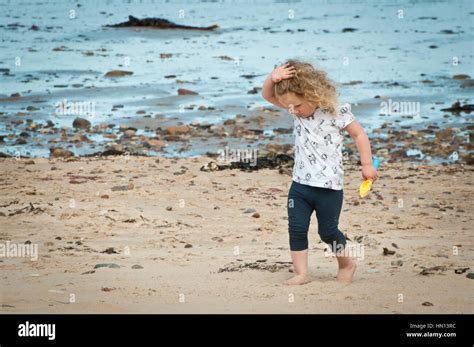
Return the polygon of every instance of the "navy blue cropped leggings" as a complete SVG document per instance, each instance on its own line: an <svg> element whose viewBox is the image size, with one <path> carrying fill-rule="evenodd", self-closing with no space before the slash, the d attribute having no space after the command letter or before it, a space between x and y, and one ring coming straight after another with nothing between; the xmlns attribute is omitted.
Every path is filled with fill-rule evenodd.
<svg viewBox="0 0 474 347"><path fill-rule="evenodd" d="M322 241L328 244L331 250L338 252L344 248L346 244L346 240L343 234L338 228L339 218L343 202L343 190L335 190L326 188L309 186L293 181L288 196L288 215L289 235L290 251L300 251L308 249L308 232L310 221L310 217L315 209L318 223L318 232Z"/></svg>

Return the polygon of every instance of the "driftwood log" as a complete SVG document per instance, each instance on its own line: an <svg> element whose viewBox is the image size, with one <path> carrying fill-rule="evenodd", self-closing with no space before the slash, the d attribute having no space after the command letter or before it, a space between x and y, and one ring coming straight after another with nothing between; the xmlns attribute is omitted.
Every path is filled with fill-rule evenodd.
<svg viewBox="0 0 474 347"><path fill-rule="evenodd" d="M215 29L219 27L218 25L214 25L206 27L200 27L181 25L172 22L165 19L159 18L149 18L139 19L130 15L128 21L112 25L105 25L108 27L144 27L158 29L176 29L197 30L201 30L210 31Z"/></svg>

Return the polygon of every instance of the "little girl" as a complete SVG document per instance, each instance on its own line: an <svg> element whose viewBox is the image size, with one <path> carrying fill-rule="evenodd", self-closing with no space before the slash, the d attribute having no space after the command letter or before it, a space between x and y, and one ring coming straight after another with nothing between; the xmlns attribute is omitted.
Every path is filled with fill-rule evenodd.
<svg viewBox="0 0 474 347"><path fill-rule="evenodd" d="M263 98L280 107L288 109L293 116L295 129L295 155L292 182L288 197L288 211L289 241L295 276L284 283L291 285L309 283L308 270L308 230L312 213L315 209L318 223L318 232L321 238L335 254L339 265L337 280L348 284L352 281L357 265L345 252L346 239L343 233L337 228L343 201L343 177L342 146L344 131L348 132L355 142L360 155L362 178L378 180L378 174L373 165L370 144L366 134L351 112L349 104L338 105L336 88L325 72L314 68L311 64L296 60L289 60L286 64L274 69L265 81L262 90Z"/></svg>

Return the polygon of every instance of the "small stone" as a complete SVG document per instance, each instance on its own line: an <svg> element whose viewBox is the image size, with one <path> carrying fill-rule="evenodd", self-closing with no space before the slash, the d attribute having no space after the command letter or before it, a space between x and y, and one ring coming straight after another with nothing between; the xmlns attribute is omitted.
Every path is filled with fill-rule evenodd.
<svg viewBox="0 0 474 347"><path fill-rule="evenodd" d="M143 266L136 264L137 265L133 265L132 268L133 269L143 269Z"/></svg>
<svg viewBox="0 0 474 347"><path fill-rule="evenodd" d="M182 88L178 89L178 95L198 95L198 93L191 90L186 89Z"/></svg>
<svg viewBox="0 0 474 347"><path fill-rule="evenodd" d="M166 133L170 135L179 135L186 134L190 132L190 127L186 125L181 125L177 126L171 126L166 128Z"/></svg>
<svg viewBox="0 0 474 347"><path fill-rule="evenodd" d="M133 72L120 70L114 70L107 72L105 75L105 77L115 78L116 77L121 77L128 76L133 74Z"/></svg>
<svg viewBox="0 0 474 347"><path fill-rule="evenodd" d="M126 138L130 138L134 136L135 136L136 132L135 130L129 129L125 131L124 130L123 136Z"/></svg>
<svg viewBox="0 0 474 347"><path fill-rule="evenodd" d="M190 244L187 244L183 247L186 248L191 248L194 247Z"/></svg>
<svg viewBox="0 0 474 347"><path fill-rule="evenodd" d="M60 148L54 148L54 147L50 149L50 155L55 158L60 158L58 157L67 158L74 157L74 153L68 150Z"/></svg>
<svg viewBox="0 0 474 347"><path fill-rule="evenodd" d="M219 167L216 162L212 161L207 164L201 167L200 170L201 171L207 172L210 171L218 171L219 169Z"/></svg>
<svg viewBox="0 0 474 347"><path fill-rule="evenodd" d="M110 189L113 191L125 191L133 189L133 184L128 184L130 185L114 186Z"/></svg>
<svg viewBox="0 0 474 347"><path fill-rule="evenodd" d="M252 214L252 217L256 218L260 218L260 214L257 212L256 212Z"/></svg>
<svg viewBox="0 0 474 347"><path fill-rule="evenodd" d="M257 211L253 208L248 208L246 209L245 209L243 213L253 213Z"/></svg>
<svg viewBox="0 0 474 347"><path fill-rule="evenodd" d="M101 268L119 268L121 267L117 264L111 263L99 263L101 264L97 264L93 267L96 269Z"/></svg>
<svg viewBox="0 0 474 347"><path fill-rule="evenodd" d="M73 122L73 127L75 128L84 129L88 129L91 127L91 123L86 119L78 117L76 117Z"/></svg>
<svg viewBox="0 0 474 347"><path fill-rule="evenodd" d="M113 254L118 254L117 250L116 252L115 249L112 247L110 247L100 253Z"/></svg>
<svg viewBox="0 0 474 347"><path fill-rule="evenodd" d="M384 247L383 250L383 254L384 256L391 255L395 254L396 252L392 250L388 250L390 249Z"/></svg>
<svg viewBox="0 0 474 347"><path fill-rule="evenodd" d="M426 301L421 304L424 306L434 306L434 304L430 302Z"/></svg>
<svg viewBox="0 0 474 347"><path fill-rule="evenodd" d="M470 279L474 279L474 272L471 272L467 274L466 277Z"/></svg>
<svg viewBox="0 0 474 347"><path fill-rule="evenodd" d="M166 209L168 211L172 211L172 207L171 206L167 206Z"/></svg>

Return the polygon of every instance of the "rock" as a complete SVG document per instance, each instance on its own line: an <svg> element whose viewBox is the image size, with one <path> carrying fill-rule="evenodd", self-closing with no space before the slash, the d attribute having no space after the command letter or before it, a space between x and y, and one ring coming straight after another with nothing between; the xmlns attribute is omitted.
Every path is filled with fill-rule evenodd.
<svg viewBox="0 0 474 347"><path fill-rule="evenodd" d="M69 140L69 142L79 143L84 142L90 142L89 138L86 135L82 134L74 134Z"/></svg>
<svg viewBox="0 0 474 347"><path fill-rule="evenodd" d="M68 150L62 148L58 148L52 147L54 148L50 148L50 155L55 158L61 158L59 157L66 158L74 157L74 153Z"/></svg>
<svg viewBox="0 0 474 347"><path fill-rule="evenodd" d="M389 250L389 249L384 247L383 250L383 254L384 256L391 255L395 254L396 252L393 250Z"/></svg>
<svg viewBox="0 0 474 347"><path fill-rule="evenodd" d="M188 244L185 245L184 248L192 248L193 246L192 245L188 243Z"/></svg>
<svg viewBox="0 0 474 347"><path fill-rule="evenodd" d="M132 129L128 129L123 132L123 136L126 138L130 138L134 136L135 136L136 132L136 131Z"/></svg>
<svg viewBox="0 0 474 347"><path fill-rule="evenodd" d="M441 273L447 270L446 266L433 266L435 267L425 268L418 274L423 275L430 275L438 273Z"/></svg>
<svg viewBox="0 0 474 347"><path fill-rule="evenodd" d="M102 286L101 291L108 292L115 290L115 288L103 287Z"/></svg>
<svg viewBox="0 0 474 347"><path fill-rule="evenodd" d="M253 87L252 89L247 92L247 94L258 94L260 92L261 88L259 87Z"/></svg>
<svg viewBox="0 0 474 347"><path fill-rule="evenodd" d="M114 143L113 143L109 145L110 149L112 149L116 151L123 152L124 150L124 146L120 144Z"/></svg>
<svg viewBox="0 0 474 347"><path fill-rule="evenodd" d="M350 32L354 32L358 30L354 28L343 28L342 31L343 33Z"/></svg>
<svg viewBox="0 0 474 347"><path fill-rule="evenodd" d="M471 268L468 267L464 268L459 268L454 270L455 273L458 274L462 274L466 272L466 271L470 269Z"/></svg>
<svg viewBox="0 0 474 347"><path fill-rule="evenodd" d="M232 119L229 119L225 120L223 124L226 125L234 125L236 124L236 120Z"/></svg>
<svg viewBox="0 0 474 347"><path fill-rule="evenodd" d="M168 211L172 211L172 206L167 206L166 209Z"/></svg>
<svg viewBox="0 0 474 347"><path fill-rule="evenodd" d="M276 152L274 153L282 152L283 150L283 145L276 143L268 143L267 145L266 143L265 149L270 152Z"/></svg>
<svg viewBox="0 0 474 347"><path fill-rule="evenodd" d="M260 218L260 214L257 212L256 212L252 214L252 217L256 218Z"/></svg>
<svg viewBox="0 0 474 347"><path fill-rule="evenodd" d="M129 16L129 20L128 21L112 25L105 25L108 27L150 27L156 29L177 29L198 30L202 30L207 31L216 29L219 25L214 25L206 27L199 27L182 25L176 24L172 22L165 19L159 18L149 18L139 19L133 16Z"/></svg>
<svg viewBox="0 0 474 347"><path fill-rule="evenodd" d="M105 77L109 77L112 78L128 76L133 74L133 72L129 71L117 70L113 70L108 72L105 74Z"/></svg>
<svg viewBox="0 0 474 347"><path fill-rule="evenodd" d="M245 209L243 213L253 213L257 211L253 208L248 208L246 209Z"/></svg>
<svg viewBox="0 0 474 347"><path fill-rule="evenodd" d="M129 185L114 186L110 189L113 191L123 191L132 190L134 187L135 186L131 183L127 184Z"/></svg>
<svg viewBox="0 0 474 347"><path fill-rule="evenodd" d="M474 79L469 79L467 80L466 80L462 83L461 83L460 87L463 88L470 88L474 87Z"/></svg>
<svg viewBox="0 0 474 347"><path fill-rule="evenodd" d="M421 304L424 306L434 306L434 304L430 302L426 301Z"/></svg>
<svg viewBox="0 0 474 347"><path fill-rule="evenodd" d="M9 96L12 98L17 98L21 97L21 94L19 93L14 93Z"/></svg>
<svg viewBox="0 0 474 347"><path fill-rule="evenodd" d="M406 150L402 149L397 150L391 151L390 156L391 158L396 159L406 158L407 157Z"/></svg>
<svg viewBox="0 0 474 347"><path fill-rule="evenodd" d="M116 252L115 249L112 247L110 247L100 253L113 254L118 254L117 250Z"/></svg>
<svg viewBox="0 0 474 347"><path fill-rule="evenodd" d="M144 267L140 265L136 264L137 265L134 265L130 268L135 269L143 269Z"/></svg>
<svg viewBox="0 0 474 347"><path fill-rule="evenodd" d="M95 273L95 270L92 270L88 271L81 273L83 275L87 274L91 274Z"/></svg>
<svg viewBox="0 0 474 347"><path fill-rule="evenodd" d="M198 95L198 93L187 89L181 88L179 89L178 90L178 95Z"/></svg>
<svg viewBox="0 0 474 347"><path fill-rule="evenodd" d="M167 146L166 142L160 140L154 139L150 139L144 142L145 146L149 148L162 148Z"/></svg>
<svg viewBox="0 0 474 347"><path fill-rule="evenodd" d="M440 140L441 141L451 141L455 135L455 133L453 129L449 128L448 129L444 129L439 131L435 134L436 138Z"/></svg>
<svg viewBox="0 0 474 347"><path fill-rule="evenodd" d="M185 125L180 125L176 126L172 126L165 128L166 134L173 135L179 135L188 134L190 131L191 130L189 126Z"/></svg>
<svg viewBox="0 0 474 347"><path fill-rule="evenodd" d="M96 264L94 267L94 269L103 268L119 268L121 267L117 264L111 263L99 263L101 264Z"/></svg>
<svg viewBox="0 0 474 347"><path fill-rule="evenodd" d="M88 129L91 127L91 123L86 119L77 117L77 118L74 119L73 124L72 124L74 128L77 128Z"/></svg>
<svg viewBox="0 0 474 347"><path fill-rule="evenodd" d="M274 128L273 131L274 133L281 134L290 134L292 133L294 129L292 128Z"/></svg>
<svg viewBox="0 0 474 347"><path fill-rule="evenodd" d="M461 103L458 101L457 101L449 108L441 109L441 111L443 111L455 113L466 112L468 113L474 111L474 105L472 104L466 104L462 106L461 107Z"/></svg>
<svg viewBox="0 0 474 347"><path fill-rule="evenodd" d="M474 272L471 272L467 274L466 277L470 279L474 279Z"/></svg>
<svg viewBox="0 0 474 347"><path fill-rule="evenodd" d="M212 161L207 164L201 167L200 170L201 171L206 171L204 172L213 171L218 171L219 169L219 167L216 162Z"/></svg>
<svg viewBox="0 0 474 347"><path fill-rule="evenodd" d="M456 74L458 75L454 75L453 78L453 79L458 80L463 80L470 79L470 76L466 74Z"/></svg>

